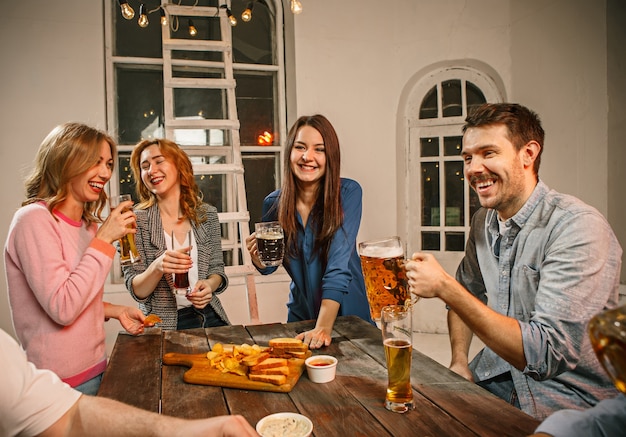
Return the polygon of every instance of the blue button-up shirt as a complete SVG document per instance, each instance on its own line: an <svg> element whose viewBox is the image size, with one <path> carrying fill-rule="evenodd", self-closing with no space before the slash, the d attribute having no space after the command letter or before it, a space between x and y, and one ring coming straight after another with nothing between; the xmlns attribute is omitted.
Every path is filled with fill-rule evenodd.
<svg viewBox="0 0 626 437"><path fill-rule="evenodd" d="M522 410L541 420L556 410L566 408L580 409L592 406L602 399L614 397L617 392L596 358L587 335L587 324L595 313L617 306L622 250L609 224L598 211L574 197L555 192L540 181L523 207L505 223L501 234L496 211L481 209L474 215L465 256L457 271L457 279L472 293L496 311L519 321L527 367L520 372L490 349L485 347L470 363L476 381L486 380L510 371Z"/></svg>
<svg viewBox="0 0 626 437"><path fill-rule="evenodd" d="M322 299L330 299L340 303L339 315L356 315L371 323L370 311L367 299L361 265L356 246L356 239L360 224L362 209L362 188L355 180L341 178L341 202L344 215L342 227L336 231L329 248L327 265L324 267L318 254L314 250L316 231L308 220L305 228L299 213L297 217L298 224L297 243L299 257L284 256L283 265L291 278L290 295L288 303L288 322L314 319L318 317ZM263 221L277 221L277 204L280 194L280 189L266 196L263 206ZM277 266L258 270L264 275L274 272Z"/></svg>

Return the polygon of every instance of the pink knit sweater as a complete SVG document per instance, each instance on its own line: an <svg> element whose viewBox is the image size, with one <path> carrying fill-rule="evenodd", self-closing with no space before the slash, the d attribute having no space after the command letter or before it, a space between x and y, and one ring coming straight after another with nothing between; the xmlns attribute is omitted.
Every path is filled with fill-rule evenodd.
<svg viewBox="0 0 626 437"><path fill-rule="evenodd" d="M110 270L115 252L114 246L94 237L98 225L87 226L85 222L76 222L56 211L57 222L42 202L21 207L14 215L9 231L5 248L5 262L9 299L14 327L30 361L40 368L50 369L72 386L77 386L102 372L106 366L103 293L105 281Z"/></svg>

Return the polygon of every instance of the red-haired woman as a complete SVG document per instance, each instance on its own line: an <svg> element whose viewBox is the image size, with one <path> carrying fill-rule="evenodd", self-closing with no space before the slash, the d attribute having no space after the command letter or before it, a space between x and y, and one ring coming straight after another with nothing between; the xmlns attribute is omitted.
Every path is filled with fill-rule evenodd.
<svg viewBox="0 0 626 437"><path fill-rule="evenodd" d="M136 244L141 257L140 261L123 267L126 286L145 314L156 313L162 320L160 326L164 329L185 329L229 325L229 320L217 296L228 287L228 279L224 272L224 264L221 243L221 231L216 208L201 201L199 189L195 181L191 162L186 153L174 142L165 139L143 140L133 150L131 157L131 167L137 183L136 190L140 201L135 207L137 222ZM190 254L172 250L172 231L190 231ZM177 294L171 274L188 272L191 292L187 294Z"/></svg>

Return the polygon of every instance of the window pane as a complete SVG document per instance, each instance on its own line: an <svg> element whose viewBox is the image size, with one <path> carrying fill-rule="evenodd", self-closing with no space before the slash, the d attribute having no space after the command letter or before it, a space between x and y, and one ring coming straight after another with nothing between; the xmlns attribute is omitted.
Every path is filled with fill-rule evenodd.
<svg viewBox="0 0 626 437"><path fill-rule="evenodd" d="M133 175L130 164L130 152L120 152L118 155L118 169L120 184L120 194L130 194L134 201L137 202L137 197L135 193L135 183Z"/></svg>
<svg viewBox="0 0 626 437"><path fill-rule="evenodd" d="M218 212L226 212L226 197L224 193L225 180L226 176L224 175L215 175L193 175L202 194L203 201L217 208Z"/></svg>
<svg viewBox="0 0 626 437"><path fill-rule="evenodd" d="M226 100L224 95L225 91L221 89L178 88L173 90L174 118L195 119L226 119L227 115Z"/></svg>
<svg viewBox="0 0 626 437"><path fill-rule="evenodd" d="M114 56L162 58L162 41L160 20L160 16L157 12L148 16L150 23L145 29L138 26L137 21L139 14L139 3L136 4L131 2L135 12L135 16L132 20L127 20L122 17L118 1L107 2L112 9L113 30L113 52ZM151 2L147 1L146 5L150 11L156 6L156 0Z"/></svg>
<svg viewBox="0 0 626 437"><path fill-rule="evenodd" d="M233 15L238 19L238 25L232 28L233 48L233 52L234 62L238 63L261 64L271 65L275 63L272 38L275 26L273 17L266 5L259 1L254 2L254 6L252 10L252 19L248 22L241 21L241 14L250 2L249 0L233 0L231 4L231 8Z"/></svg>
<svg viewBox="0 0 626 437"><path fill-rule="evenodd" d="M462 136L455 136L453 137L444 137L444 156L460 156L462 148Z"/></svg>
<svg viewBox="0 0 626 437"><path fill-rule="evenodd" d="M218 41L222 39L221 34L220 21L219 17L185 16L171 16L170 19L173 23L169 28L170 34L170 38L181 40L193 40ZM195 58L192 50L191 51L179 52L179 56L184 53L186 55L181 59L206 59L203 57ZM197 33L191 36L190 30L192 24ZM192 58L186 57L191 55Z"/></svg>
<svg viewBox="0 0 626 437"><path fill-rule="evenodd" d="M446 195L445 222L445 226L464 226L464 186L463 163L459 161L448 161L444 163L445 173L445 190Z"/></svg>
<svg viewBox="0 0 626 437"><path fill-rule="evenodd" d="M276 178L278 163L278 153L270 154L244 154L243 157L247 204L250 215L250 231L254 232L254 223L261 221L263 200L269 194L276 189L277 183Z"/></svg>
<svg viewBox="0 0 626 437"><path fill-rule="evenodd" d="M481 90L477 86L470 82L466 82L466 88L467 110L468 115L473 109L481 104L486 103L486 100Z"/></svg>
<svg viewBox="0 0 626 437"><path fill-rule="evenodd" d="M478 196L474 190L470 187L470 220L479 208L481 207Z"/></svg>
<svg viewBox="0 0 626 437"><path fill-rule="evenodd" d="M442 88L443 100L442 104L443 110L443 117L462 116L461 80L456 79L442 82Z"/></svg>
<svg viewBox="0 0 626 437"><path fill-rule="evenodd" d="M440 250L440 234L437 232L421 232L422 242L422 250L436 250L436 251Z"/></svg>
<svg viewBox="0 0 626 437"><path fill-rule="evenodd" d="M164 114L163 109L163 86L162 71L160 67L150 70L146 68L142 70L128 66L116 65L117 105L118 123L117 130L120 144L134 144L141 140L164 136L163 127Z"/></svg>
<svg viewBox="0 0 626 437"><path fill-rule="evenodd" d="M465 239L465 234L462 232L445 232L445 239L446 251L456 251L460 252L464 251Z"/></svg>
<svg viewBox="0 0 626 437"><path fill-rule="evenodd" d="M437 110L438 108L438 99L437 88L435 85L426 95L423 100L420 109L420 114L419 118L422 119L437 118L438 114Z"/></svg>
<svg viewBox="0 0 626 437"><path fill-rule="evenodd" d="M425 162L421 164L422 174L422 226L440 226L440 201L439 164L435 162Z"/></svg>
<svg viewBox="0 0 626 437"><path fill-rule="evenodd" d="M429 137L427 138L420 138L420 157L430 157L439 156L439 137Z"/></svg>
<svg viewBox="0 0 626 437"><path fill-rule="evenodd" d="M273 73L253 73L248 72L235 74L235 78L237 82L237 107L240 124L240 141L242 146L273 145L278 145L276 109L274 88L275 84ZM264 143L259 143L259 136L270 135Z"/></svg>

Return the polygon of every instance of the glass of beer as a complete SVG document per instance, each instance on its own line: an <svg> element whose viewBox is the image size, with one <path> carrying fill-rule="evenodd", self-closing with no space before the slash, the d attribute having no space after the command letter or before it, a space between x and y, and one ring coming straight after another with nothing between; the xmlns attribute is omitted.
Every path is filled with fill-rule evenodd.
<svg viewBox="0 0 626 437"><path fill-rule="evenodd" d="M257 247L260 260L265 267L273 266L277 266L281 264L284 256L284 233L280 223L276 221L266 222L256 223L255 226Z"/></svg>
<svg viewBox="0 0 626 437"><path fill-rule="evenodd" d="M618 390L626 395L626 305L618 308L602 312L594 316L589 323L589 334L591 342L598 359Z"/></svg>
<svg viewBox="0 0 626 437"><path fill-rule="evenodd" d="M412 311L410 306L400 305L392 305L381 308L381 328L388 373L388 383L384 407L393 412L404 413L414 408L413 392L410 379L412 359Z"/></svg>
<svg viewBox="0 0 626 437"><path fill-rule="evenodd" d="M140 260L140 256L135 243L135 234L129 233L119 239L120 253L120 261L121 265L126 265L134 263ZM131 195L127 194L124 194L117 197L111 198L110 203L111 210L112 209L116 208L120 203L131 200ZM126 209L121 212L125 212L129 209ZM129 228L132 228L132 225L128 225Z"/></svg>
<svg viewBox="0 0 626 437"><path fill-rule="evenodd" d="M173 251L179 251L185 253L190 254L192 248L191 237L191 230L186 231L172 231L171 236L171 246ZM176 294L183 295L189 294L191 290L188 271L183 273L174 273L173 276Z"/></svg>
<svg viewBox="0 0 626 437"><path fill-rule="evenodd" d="M362 242L358 244L359 252L370 310L372 319L378 323L381 317L381 309L388 305L404 305L410 298L406 274L404 251L399 237L394 236L382 239Z"/></svg>

